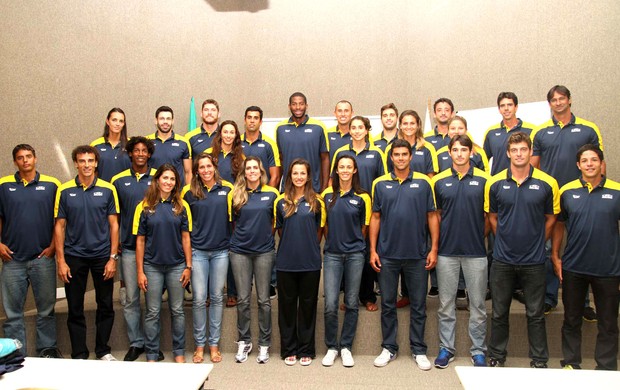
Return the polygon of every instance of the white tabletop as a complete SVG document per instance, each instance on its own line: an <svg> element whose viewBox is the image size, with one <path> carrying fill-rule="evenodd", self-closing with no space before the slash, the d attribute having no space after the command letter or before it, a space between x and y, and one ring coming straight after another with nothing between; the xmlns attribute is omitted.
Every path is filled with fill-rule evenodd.
<svg viewBox="0 0 620 390"><path fill-rule="evenodd" d="M500 389L504 390L515 389L523 390L544 389L614 389L620 389L620 372L614 371L546 369L524 368L510 368L459 366L455 366L456 371L465 390L473 389L480 390L495 390Z"/></svg>
<svg viewBox="0 0 620 390"><path fill-rule="evenodd" d="M128 362L109 362L92 360L25 358L24 367L16 371L0 376L0 390L15 390L24 388L65 390L104 389L186 389L190 390L202 389L204 383L213 367L213 364L195 364Z"/></svg>

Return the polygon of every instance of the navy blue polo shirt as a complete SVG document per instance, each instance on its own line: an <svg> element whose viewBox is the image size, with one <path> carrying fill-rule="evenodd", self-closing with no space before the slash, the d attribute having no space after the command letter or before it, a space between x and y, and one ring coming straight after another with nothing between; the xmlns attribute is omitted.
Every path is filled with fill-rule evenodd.
<svg viewBox="0 0 620 390"><path fill-rule="evenodd" d="M529 136L535 127L534 125L518 119L518 123L513 129L508 129L502 120L499 124L492 125L485 132L483 147L486 155L489 159L493 158L493 161L491 169L491 174L494 175L510 166L510 160L507 155L507 150L508 138L513 134L517 132L523 132Z"/></svg>
<svg viewBox="0 0 620 390"><path fill-rule="evenodd" d="M384 136L384 132L382 131L381 133L371 140L372 144L380 149L384 152L386 151L387 147L393 143L398 137L396 135L395 137L388 141Z"/></svg>
<svg viewBox="0 0 620 390"><path fill-rule="evenodd" d="M318 229L324 227L326 219L324 202L317 197L320 206L318 212L311 212L309 203L302 197L298 201L295 213L289 217L285 217L284 204L284 193L275 200L274 210L275 216L275 229L281 229L275 264L276 271L297 272L317 271L321 269L320 243L318 237Z"/></svg>
<svg viewBox="0 0 620 390"><path fill-rule="evenodd" d="M137 206L134 219L133 233L138 236L145 236L145 241L144 262L156 265L177 265L185 262L185 256L182 244L182 232L192 232L192 216L188 205L183 200L183 210L180 214L176 215L173 209L173 205L170 198L159 202L153 211L145 210L143 201Z"/></svg>
<svg viewBox="0 0 620 390"><path fill-rule="evenodd" d="M425 175L418 172L411 171L408 177L402 183L392 172L378 178L374 181L372 194L373 202L372 212L380 212L380 228L377 246L377 252L380 257L399 260L410 259L425 259L427 255L427 213L435 210L435 202L432 184L431 180Z"/></svg>
<svg viewBox="0 0 620 390"><path fill-rule="evenodd" d="M273 210L275 199L279 196L279 192L275 188L265 185L252 191L248 188L248 201L239 211L233 213L234 228L230 242L230 250L237 253L246 254L265 253L275 249L275 242L273 233L274 219L274 210Z"/></svg>
<svg viewBox="0 0 620 390"><path fill-rule="evenodd" d="M102 179L96 178L90 186L85 188L76 178L61 185L58 191L55 203L55 218L66 220L64 251L66 255L78 257L97 258L107 257L111 254L110 229L108 217L119 213L119 203L115 187Z"/></svg>
<svg viewBox="0 0 620 390"><path fill-rule="evenodd" d="M142 175L138 174L130 168L113 177L111 183L116 189L119 201L120 209L120 226L121 248L134 251L136 247L136 237L132 234L133 226L133 222L136 206L143 200L147 189L151 183L153 175L155 175L156 170L152 168L148 169L146 173Z"/></svg>
<svg viewBox="0 0 620 390"><path fill-rule="evenodd" d="M173 132L171 137L164 141L159 138L156 133L150 134L146 138L153 140L155 148L154 152L149 160L149 165L156 169L165 163L173 164L179 175L181 180L181 187L185 184L184 160L191 158L190 146L186 139L182 136Z"/></svg>
<svg viewBox="0 0 620 390"><path fill-rule="evenodd" d="M352 144L345 145L336 151L332 160L331 167L331 172L334 171L337 158L342 154L352 156L356 160L358 167L358 171L361 187L366 191L370 192L372 189L372 182L378 177L384 175L387 171L385 156L383 152L377 147L367 142L365 148L358 153L352 148Z"/></svg>
<svg viewBox="0 0 620 390"><path fill-rule="evenodd" d="M327 225L328 227L326 241L324 247L324 252L328 252L342 254L361 252L366 249L366 241L362 233L362 226L369 225L371 213L371 201L370 196L366 193L357 194L352 189L345 193L335 195L331 186L322 193L326 205L327 219Z"/></svg>
<svg viewBox="0 0 620 390"><path fill-rule="evenodd" d="M219 125L211 134L207 133L201 125L201 126L194 129L186 133L185 137L189 144L191 149L191 155L195 157L207 149L211 147L212 142L215 136L219 130Z"/></svg>
<svg viewBox="0 0 620 390"><path fill-rule="evenodd" d="M474 144L474 150L475 154L470 155L470 163L475 167L486 172L489 172L489 168L488 159L484 150L478 146ZM449 146L446 146L437 151L437 159L439 168L439 172L443 172L444 170L452 168L452 160L449 151Z"/></svg>
<svg viewBox="0 0 620 390"><path fill-rule="evenodd" d="M99 159L97 169L98 173L98 177L106 181L110 181L117 174L127 169L132 165L129 156L121 145L120 141L114 148L110 143L105 141L104 137L100 137L92 142L90 145L96 148L99 153Z"/></svg>
<svg viewBox="0 0 620 390"><path fill-rule="evenodd" d="M232 194L233 184L223 180L221 183L217 183L210 188L203 186L202 189L204 197L199 200L190 190L190 185L183 187L182 197L189 205L193 218L192 237L192 248L204 251L214 251L228 249L231 235L231 220Z"/></svg>
<svg viewBox="0 0 620 390"><path fill-rule="evenodd" d="M218 168L217 169L222 179L230 183L234 183L236 178L233 174L232 169L232 156L233 156L232 152L226 153L221 150L217 158L217 164ZM205 151L210 154L212 153L212 148L210 148Z"/></svg>
<svg viewBox="0 0 620 390"><path fill-rule="evenodd" d="M592 144L598 146L603 150L603 141L598 127L593 123L571 115L570 123L564 124L553 118L531 132L533 144L533 156L540 156L540 169L552 176L557 180L559 187L580 177L581 173L576 165L576 155L579 148L586 144Z"/></svg>
<svg viewBox="0 0 620 390"><path fill-rule="evenodd" d="M561 213L558 220L564 221L567 229L567 242L565 251L562 257L562 269L572 272L601 277L620 276L620 242L618 224L620 217L620 183L604 178L597 187L593 187L588 183L579 178L567 184L560 189L560 195Z"/></svg>
<svg viewBox="0 0 620 390"><path fill-rule="evenodd" d="M437 150L448 145L451 139L446 133L445 135L438 132L436 125L433 130L428 132L423 135L424 139L432 144L436 151Z"/></svg>
<svg viewBox="0 0 620 390"><path fill-rule="evenodd" d="M18 172L11 176L6 176L0 179L0 219L2 219L2 242L13 252L12 257L14 261L26 261L34 259L45 249L51 245L54 227L54 204L57 191L60 186L60 182L56 178L36 173L34 180L28 183L24 182Z"/></svg>
<svg viewBox="0 0 620 390"><path fill-rule="evenodd" d="M292 117L287 120L281 122L276 126L275 133L276 141L282 161L283 173L283 178L287 177L289 168L292 161L298 158L302 158L306 160L310 163L312 176L313 189L318 192L321 186L320 180L321 166L321 153L327 153L329 152L325 127L323 123L306 115L305 119L298 125L293 121ZM283 187L285 180L282 180Z"/></svg>
<svg viewBox="0 0 620 390"><path fill-rule="evenodd" d="M512 177L510 169L505 170L492 177L487 183L485 190L485 211L491 213L497 213L497 224L494 251L494 259L506 263L514 265L543 264L545 260L545 215L551 215L560 213L559 198L559 192L556 180L540 170L530 167L530 176L519 185Z"/></svg>
<svg viewBox="0 0 620 390"><path fill-rule="evenodd" d="M335 156L337 150L344 146L349 144L351 142L351 138L350 133L343 134L338 130L338 126L335 126L327 130L327 136L329 145L330 161L333 161L333 157Z"/></svg>
<svg viewBox="0 0 620 390"><path fill-rule="evenodd" d="M411 154L412 152L412 159L410 163L410 169L416 172L422 173L426 175L430 173L437 173L439 169L437 161L436 149L429 143L425 142L422 148L416 150L416 144L412 145ZM393 163L391 159L391 151L392 145L389 145L386 152L387 166L389 172L393 171Z"/></svg>
<svg viewBox="0 0 620 390"><path fill-rule="evenodd" d="M269 182L271 178L269 168L274 167L281 167L280 158L278 149L274 141L260 132L257 140L251 143L247 141L245 133L241 135L244 156L253 156L260 159L267 174L267 181Z"/></svg>
<svg viewBox="0 0 620 390"><path fill-rule="evenodd" d="M433 182L436 200L437 210L441 211L439 246L438 254L445 256L480 257L486 257L486 249L484 239L485 220L484 203L485 186L489 176L481 170L471 165L469 171L462 176L452 168L445 170L433 177Z"/></svg>

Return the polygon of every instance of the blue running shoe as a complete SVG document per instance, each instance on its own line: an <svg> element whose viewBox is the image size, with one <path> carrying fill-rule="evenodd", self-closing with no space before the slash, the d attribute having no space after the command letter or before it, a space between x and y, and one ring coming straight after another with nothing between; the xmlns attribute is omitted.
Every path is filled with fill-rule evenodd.
<svg viewBox="0 0 620 390"><path fill-rule="evenodd" d="M450 353L447 349L443 348L441 348L437 357L434 362L435 367L442 369L447 368L450 362L454 361L454 354Z"/></svg>

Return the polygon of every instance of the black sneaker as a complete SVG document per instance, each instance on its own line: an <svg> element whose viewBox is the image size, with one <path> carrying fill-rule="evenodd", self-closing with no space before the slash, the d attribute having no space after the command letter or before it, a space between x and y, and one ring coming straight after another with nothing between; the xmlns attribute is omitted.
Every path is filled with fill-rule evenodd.
<svg viewBox="0 0 620 390"><path fill-rule="evenodd" d="M39 357L42 358L52 358L61 359L64 357L63 356L57 348L45 348L40 352Z"/></svg>
<svg viewBox="0 0 620 390"><path fill-rule="evenodd" d="M545 303L544 306L544 314L547 315L556 309L555 308L555 307L547 303Z"/></svg>
<svg viewBox="0 0 620 390"><path fill-rule="evenodd" d="M489 358L488 361L488 367L504 367L504 361L499 360L494 358Z"/></svg>
<svg viewBox="0 0 620 390"><path fill-rule="evenodd" d="M515 290L513 293L513 298L517 300L519 302L523 304L525 304L525 299L523 290Z"/></svg>
<svg viewBox="0 0 620 390"><path fill-rule="evenodd" d="M536 361L532 360L530 363L530 367L533 368L548 368L548 366L546 362L540 361Z"/></svg>
<svg viewBox="0 0 620 390"><path fill-rule="evenodd" d="M123 361L135 361L141 354L145 352L145 349L142 347L131 346L128 351L124 357Z"/></svg>
<svg viewBox="0 0 620 390"><path fill-rule="evenodd" d="M435 298L439 297L438 296L438 288L436 287L431 287L428 293L428 297Z"/></svg>
<svg viewBox="0 0 620 390"><path fill-rule="evenodd" d="M165 358L163 352L160 350L158 354L158 356L157 361L160 362L158 361L163 361Z"/></svg>
<svg viewBox="0 0 620 390"><path fill-rule="evenodd" d="M595 311L592 307L589 306L585 308L583 314L583 319L588 322L597 322L597 315Z"/></svg>
<svg viewBox="0 0 620 390"><path fill-rule="evenodd" d="M273 300L277 297L277 291L275 286L271 285L270 288L270 299Z"/></svg>

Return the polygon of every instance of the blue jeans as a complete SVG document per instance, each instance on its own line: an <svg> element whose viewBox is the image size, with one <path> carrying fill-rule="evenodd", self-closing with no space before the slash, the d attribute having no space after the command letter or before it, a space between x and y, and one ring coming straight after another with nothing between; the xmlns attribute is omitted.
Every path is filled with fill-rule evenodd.
<svg viewBox="0 0 620 390"><path fill-rule="evenodd" d="M221 335L221 331L223 311L223 292L227 277L229 261L228 250L210 251L205 251L194 249L192 251L192 264L193 268L191 280L193 292L192 312L193 314L193 336L196 347L203 347L207 344L206 329L207 319L206 304L207 296L210 296L209 317L209 336L208 340L209 346L218 346Z"/></svg>
<svg viewBox="0 0 620 390"><path fill-rule="evenodd" d="M270 346L272 329L270 292L271 276L272 271L275 260L275 251L273 250L265 253L247 254L241 254L230 251L230 263L232 267L238 294L237 313L237 325L239 341L251 342L251 307L250 303L252 288L252 279L254 278L257 293L259 333L258 342L258 346Z"/></svg>
<svg viewBox="0 0 620 390"><path fill-rule="evenodd" d="M529 356L533 361L548 362L548 351L544 311L545 285L545 264L523 265L511 265L494 259L491 268L490 282L491 286L493 311L492 315L491 336L488 344L489 356L500 361L505 361L507 353L506 349L509 338L509 325L510 307L512 300L512 294L516 281L520 283L524 294L527 322L529 349Z"/></svg>
<svg viewBox="0 0 620 390"><path fill-rule="evenodd" d="M425 259L413 259L401 260L381 258L382 270L378 274L379 282L382 294L381 305L381 324L383 341L381 345L392 353L398 352L397 335L398 323L396 307L399 271L403 268L405 280L409 288L410 310L410 318L409 335L411 352L416 355L426 355L427 347L424 338L426 315L426 297L428 281L428 273L425 267Z"/></svg>
<svg viewBox="0 0 620 390"><path fill-rule="evenodd" d="M358 319L358 296L365 259L364 252L359 252L344 254L325 252L324 256L323 271L325 302L324 314L325 330L325 343L328 349L336 349L345 348L351 350L356 331ZM339 345L337 339L338 329L339 293L343 276L345 285L344 300L346 308Z"/></svg>
<svg viewBox="0 0 620 390"><path fill-rule="evenodd" d="M135 251L126 249L123 249L121 257L121 268L124 279L127 297L126 305L122 308L127 328L127 333L130 347L144 347L144 333L142 328L140 296L140 290L137 284L137 272Z"/></svg>
<svg viewBox="0 0 620 390"><path fill-rule="evenodd" d="M56 322L54 309L56 294L56 264L54 258L43 257L25 261L13 261L3 262L0 278L3 304L7 318L3 325L4 337L18 339L23 345L21 352L26 357L26 333L24 319L24 307L29 285L32 285L33 293L37 310L36 325L37 336L36 341L37 354L46 348L56 348L57 344L56 337Z"/></svg>
<svg viewBox="0 0 620 390"><path fill-rule="evenodd" d="M165 283L168 293L168 303L171 316L172 338L172 351L174 356L183 356L185 353L185 318L183 306L184 289L180 281L181 277L186 265L185 262L174 265L159 265L144 263L144 270L148 283L148 287L146 293L146 311L144 323L145 345L147 360L157 360L160 349L160 313L162 301L162 292Z"/></svg>
<svg viewBox="0 0 620 390"><path fill-rule="evenodd" d="M446 349L456 355L455 342L456 314L455 301L460 281L461 268L469 294L469 334L472 344L470 355L486 354L486 320L487 316L485 302L487 283L487 265L488 261L486 256L476 258L439 256L436 267L436 272L438 280L439 298L438 318L440 347Z"/></svg>

